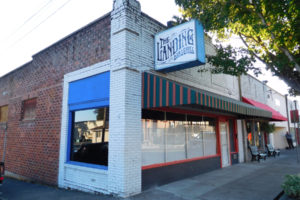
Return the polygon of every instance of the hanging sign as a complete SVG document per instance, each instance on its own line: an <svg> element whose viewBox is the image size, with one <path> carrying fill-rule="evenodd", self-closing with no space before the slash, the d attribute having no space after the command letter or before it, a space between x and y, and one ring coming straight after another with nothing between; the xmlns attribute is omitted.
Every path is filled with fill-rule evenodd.
<svg viewBox="0 0 300 200"><path fill-rule="evenodd" d="M294 123L299 123L300 122L299 119L299 114L298 110L291 110L290 112L291 122Z"/></svg>
<svg viewBox="0 0 300 200"><path fill-rule="evenodd" d="M155 70L169 72L183 69L205 64L205 47L203 26L199 21L195 20L190 21L185 23L166 30L155 35Z"/></svg>

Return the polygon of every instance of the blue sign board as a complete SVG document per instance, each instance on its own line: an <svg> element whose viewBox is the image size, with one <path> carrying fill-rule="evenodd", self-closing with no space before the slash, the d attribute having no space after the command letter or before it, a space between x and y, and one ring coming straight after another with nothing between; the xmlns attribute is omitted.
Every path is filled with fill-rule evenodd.
<svg viewBox="0 0 300 200"><path fill-rule="evenodd" d="M185 23L166 30L155 35L155 70L166 72L169 72L189 68L205 64L205 46L203 26L199 21L195 20L190 21Z"/></svg>

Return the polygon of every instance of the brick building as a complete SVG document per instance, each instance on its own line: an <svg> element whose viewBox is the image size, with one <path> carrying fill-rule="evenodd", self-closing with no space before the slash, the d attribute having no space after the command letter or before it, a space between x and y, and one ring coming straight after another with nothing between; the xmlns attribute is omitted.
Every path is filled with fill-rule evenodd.
<svg viewBox="0 0 300 200"><path fill-rule="evenodd" d="M0 78L0 134L2 142L7 128L7 138L5 163L8 174L32 179L41 182L85 191L115 194L123 197L137 194L143 189L245 161L244 147L246 142L243 118L259 118L268 119L272 118L272 113L241 102L238 79L228 75L214 75L207 72L199 74L197 67L166 73L159 72L154 69L154 40L155 34L167 28L141 11L140 3L135 0L114 0L113 11L33 56L32 61ZM206 54L214 54L214 47L206 37L203 43ZM3 145L0 149L3 153Z"/></svg>
<svg viewBox="0 0 300 200"><path fill-rule="evenodd" d="M58 164L60 135L63 81L65 74L108 59L110 58L110 15L108 14L89 25L56 43L33 56L32 61L7 74L0 79L0 102L1 108L8 106L7 133L6 170L9 172L50 184L57 184ZM0 133L2 138L4 137L5 123L0 123ZM30 116L31 109L35 109L34 114Z"/></svg>

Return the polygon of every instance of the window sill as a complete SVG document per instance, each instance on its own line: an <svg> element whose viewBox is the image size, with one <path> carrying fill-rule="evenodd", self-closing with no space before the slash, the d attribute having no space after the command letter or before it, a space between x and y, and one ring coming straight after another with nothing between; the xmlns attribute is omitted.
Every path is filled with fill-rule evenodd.
<svg viewBox="0 0 300 200"><path fill-rule="evenodd" d="M35 119L31 119L33 120L23 120L19 121L19 124L22 125L35 125Z"/></svg>
<svg viewBox="0 0 300 200"><path fill-rule="evenodd" d="M6 129L7 128L7 124L9 123L6 122L0 122L0 128Z"/></svg>
<svg viewBox="0 0 300 200"><path fill-rule="evenodd" d="M93 172L103 172L103 174L107 174L108 170L108 167L106 166L93 164L77 162L75 161L69 161L65 163L65 165L66 167L76 169L81 168L81 170Z"/></svg>
<svg viewBox="0 0 300 200"><path fill-rule="evenodd" d="M25 119L19 120L22 122L31 122L36 120L36 118L32 118L34 119Z"/></svg>

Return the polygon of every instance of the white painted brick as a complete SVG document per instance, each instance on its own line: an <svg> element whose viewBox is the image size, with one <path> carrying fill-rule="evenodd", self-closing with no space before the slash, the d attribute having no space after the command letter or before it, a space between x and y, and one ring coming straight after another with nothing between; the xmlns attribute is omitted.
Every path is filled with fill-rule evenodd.
<svg viewBox="0 0 300 200"><path fill-rule="evenodd" d="M109 125L110 129L109 150L108 186L110 193L125 197L141 192L141 136L142 132L141 127L141 72L138 70L140 65L139 61L140 47L140 30L141 14L139 5L135 0L131 0L128 6L126 4L116 4L111 15L111 69L110 92L110 118Z"/></svg>

